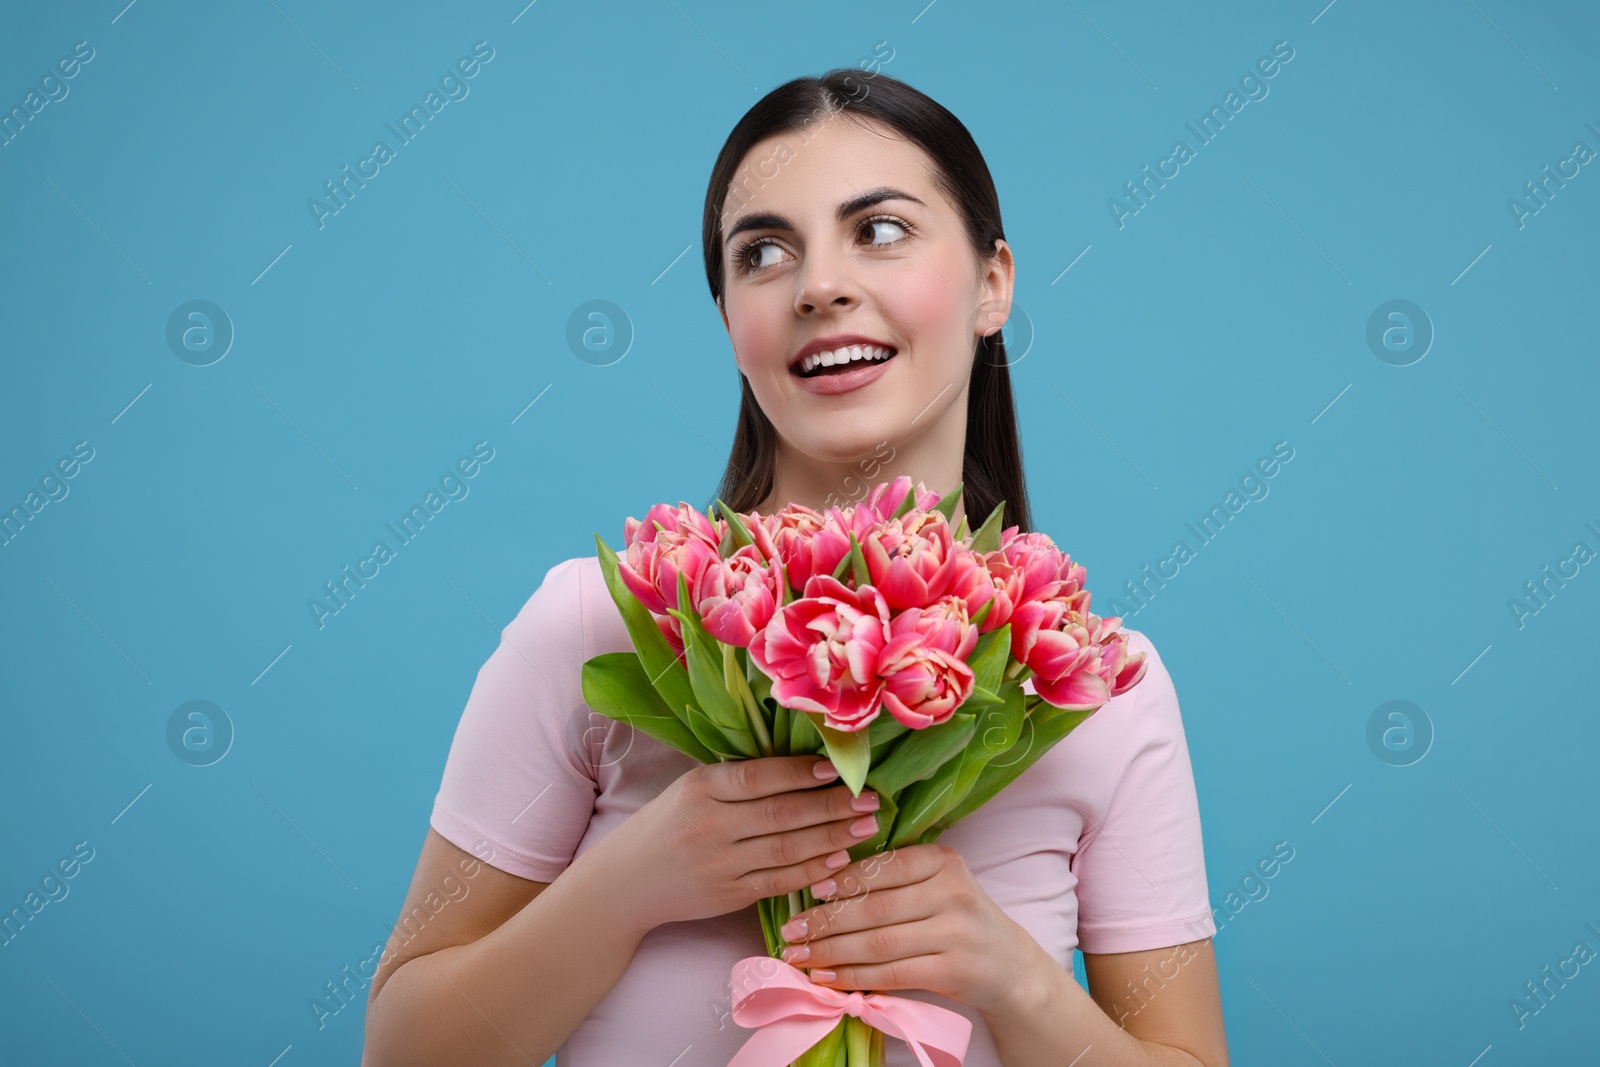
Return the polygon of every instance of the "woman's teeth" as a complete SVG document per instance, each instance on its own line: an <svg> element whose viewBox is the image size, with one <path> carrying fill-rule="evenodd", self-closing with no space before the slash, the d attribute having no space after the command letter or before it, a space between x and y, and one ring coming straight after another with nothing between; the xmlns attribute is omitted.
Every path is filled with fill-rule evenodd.
<svg viewBox="0 0 1600 1067"><path fill-rule="evenodd" d="M880 362L889 358L894 353L893 349L877 346L858 346L845 347L830 351L813 354L802 359L798 366L798 373L802 376L811 376L815 373L828 373L829 367L842 367L846 364L861 361Z"/></svg>

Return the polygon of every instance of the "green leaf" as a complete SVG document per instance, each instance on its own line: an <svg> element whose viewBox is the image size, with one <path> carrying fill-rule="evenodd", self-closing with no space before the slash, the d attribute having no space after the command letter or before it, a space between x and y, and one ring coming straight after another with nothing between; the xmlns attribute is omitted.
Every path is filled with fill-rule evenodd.
<svg viewBox="0 0 1600 1067"><path fill-rule="evenodd" d="M890 517L899 518L910 512L915 507L916 497L916 488L913 484L908 490Z"/></svg>
<svg viewBox="0 0 1600 1067"><path fill-rule="evenodd" d="M860 795L870 768L870 744L867 730L846 731L838 730L821 721L824 717L813 713L806 713L821 736L828 756L838 770L842 781L849 786L853 795Z"/></svg>
<svg viewBox="0 0 1600 1067"><path fill-rule="evenodd" d="M623 581L618 570L618 556L595 534L599 561L608 590L625 624L634 648L649 679L669 707L675 709L693 701L694 695L686 670L649 610L636 598Z"/></svg>
<svg viewBox="0 0 1600 1067"><path fill-rule="evenodd" d="M1003 681L1003 672L1009 660L1011 648L1009 622L999 628L982 635L974 647L974 652L968 663L975 675L975 686L991 692L997 692ZM992 599L984 608L992 604Z"/></svg>
<svg viewBox="0 0 1600 1067"><path fill-rule="evenodd" d="M688 666L688 676L695 702L716 725L726 732L749 732L750 726L744 709L725 684L723 657L716 641L707 634L689 603L686 579L681 570L678 574L679 609L669 609L669 614L680 621Z"/></svg>
<svg viewBox="0 0 1600 1067"><path fill-rule="evenodd" d="M717 758L672 711L651 684L635 652L614 652L592 657L583 664L580 676L584 700L592 709L617 721L623 722L653 738L704 763L718 762Z"/></svg>
<svg viewBox="0 0 1600 1067"><path fill-rule="evenodd" d="M755 543L754 539L745 525L740 515L718 498L714 504L721 512L723 517L728 523L735 550ZM724 558L732 553L723 553Z"/></svg>
<svg viewBox="0 0 1600 1067"><path fill-rule="evenodd" d="M995 691L979 686L975 686L969 698L962 703L961 708L976 710L983 707L1000 703L1002 699Z"/></svg>
<svg viewBox="0 0 1600 1067"><path fill-rule="evenodd" d="M744 654L747 682L753 695L758 702L764 702L771 696L772 679L756 665L753 659L746 650Z"/></svg>
<svg viewBox="0 0 1600 1067"><path fill-rule="evenodd" d="M951 520L955 507L962 497L964 490L964 483L958 482L951 492L942 497L933 510L940 512L945 518L947 522Z"/></svg>
<svg viewBox="0 0 1600 1067"><path fill-rule="evenodd" d="M971 548L976 553L995 551L999 548L1003 517L1004 501L1000 501L975 534Z"/></svg>
<svg viewBox="0 0 1600 1067"><path fill-rule="evenodd" d="M978 717L974 745L979 748L986 761L1012 749L1020 737L1023 725L1027 721L1026 702L1028 695L1019 684L1009 684L1001 691L994 706L985 707Z"/></svg>
<svg viewBox="0 0 1600 1067"><path fill-rule="evenodd" d="M960 803L939 818L932 828L941 831L958 822L987 802L1024 772L1089 716L1092 712L1061 709L1043 703L1030 714L1026 714L1019 741L1007 751L990 759L974 785Z"/></svg>
<svg viewBox="0 0 1600 1067"><path fill-rule="evenodd" d="M970 621L972 625L980 627L991 611L995 603L995 599L991 597L991 599L985 602L976 614L971 617Z"/></svg>
<svg viewBox="0 0 1600 1067"><path fill-rule="evenodd" d="M773 701L773 719L772 736L779 755L786 755L795 754L792 749L791 723L790 718L793 713L788 708Z"/></svg>
<svg viewBox="0 0 1600 1067"><path fill-rule="evenodd" d="M871 584L871 575L860 546L853 530L849 534L851 549L846 558L850 561L853 573L854 582L856 587Z"/></svg>
<svg viewBox="0 0 1600 1067"><path fill-rule="evenodd" d="M880 713L868 727L869 743L872 750L872 764L876 766L881 763L888 748L896 739L909 731L909 727L895 719L891 714Z"/></svg>
<svg viewBox="0 0 1600 1067"><path fill-rule="evenodd" d="M849 552L843 555L832 573L832 577L839 581L843 582L846 571L851 568L853 561Z"/></svg>
<svg viewBox="0 0 1600 1067"><path fill-rule="evenodd" d="M943 723L918 730L912 730L889 750L888 756L868 773L866 783L882 795L900 795L910 784L927 778L950 760L968 744L976 729L977 715L958 711Z"/></svg>
<svg viewBox="0 0 1600 1067"><path fill-rule="evenodd" d="M955 791L965 762L972 763L977 758L964 753L963 758L949 759L929 777L908 786L898 799L899 812L889 844L892 849L916 842L922 833L929 828L940 815L960 800ZM981 767L981 758L977 762Z"/></svg>
<svg viewBox="0 0 1600 1067"><path fill-rule="evenodd" d="M808 754L822 752L824 743L823 739L812 719L810 714L791 709L790 740L790 754Z"/></svg>
<svg viewBox="0 0 1600 1067"><path fill-rule="evenodd" d="M890 842L894 848L907 843L928 843L952 823L945 822L945 815L963 805L981 782L991 760L1013 748L1027 718L1025 693L1020 685L1014 684L1004 689L997 704L984 708L977 718L974 740L962 750L960 758L948 761L930 778L907 789L900 799L901 814Z"/></svg>
<svg viewBox="0 0 1600 1067"><path fill-rule="evenodd" d="M693 705L685 705L685 722L698 739L717 756L719 762L736 759L755 758L761 755L747 731L724 731Z"/></svg>

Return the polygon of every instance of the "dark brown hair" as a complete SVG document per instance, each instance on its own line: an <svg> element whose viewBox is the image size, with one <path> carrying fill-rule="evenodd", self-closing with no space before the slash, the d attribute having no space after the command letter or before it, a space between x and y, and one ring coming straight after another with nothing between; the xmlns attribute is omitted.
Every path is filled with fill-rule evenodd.
<svg viewBox="0 0 1600 1067"><path fill-rule="evenodd" d="M931 156L938 186L958 208L975 254L982 260L995 256L995 241L1004 237L997 194L987 164L966 127L945 107L898 79L856 68L835 68L818 77L798 77L772 90L747 111L729 135L712 168L703 212L702 239L707 280L714 300L721 303L724 288L723 233L724 204L741 161L753 146L772 135L798 131L827 115L847 113L891 127ZM964 508L969 528L976 528L1003 499L1002 528L1017 525L1024 533L1032 529L1003 330L977 342L969 379L967 422L962 475ZM716 495L737 512L751 511L770 494L776 469L776 429L758 404L745 375L740 371L740 410L728 462Z"/></svg>

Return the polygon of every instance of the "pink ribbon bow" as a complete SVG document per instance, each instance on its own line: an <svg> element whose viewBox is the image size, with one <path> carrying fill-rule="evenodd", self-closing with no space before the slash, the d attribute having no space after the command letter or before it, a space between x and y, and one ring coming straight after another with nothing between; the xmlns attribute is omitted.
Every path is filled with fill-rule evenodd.
<svg viewBox="0 0 1600 1067"><path fill-rule="evenodd" d="M906 1041L923 1067L960 1067L968 1046L972 1024L966 1016L932 1004L881 993L841 992L813 982L802 970L774 957L752 956L739 960L732 968L732 987L740 992L733 1002L732 1019L745 1028L761 1028L739 1050L727 1067L784 1067L827 1035L844 1015L850 1014L886 1034Z"/></svg>

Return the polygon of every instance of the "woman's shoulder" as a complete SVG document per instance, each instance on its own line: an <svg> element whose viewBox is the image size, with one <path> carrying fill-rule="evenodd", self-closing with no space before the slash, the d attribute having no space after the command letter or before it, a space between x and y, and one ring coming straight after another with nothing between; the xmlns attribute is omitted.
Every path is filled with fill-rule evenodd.
<svg viewBox="0 0 1600 1067"><path fill-rule="evenodd" d="M564 558L550 565L505 632L510 636L560 644L564 637L574 646L581 646L583 658L604 652L626 650L632 647L622 617L610 595L597 554Z"/></svg>

